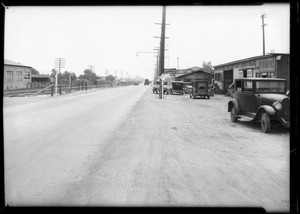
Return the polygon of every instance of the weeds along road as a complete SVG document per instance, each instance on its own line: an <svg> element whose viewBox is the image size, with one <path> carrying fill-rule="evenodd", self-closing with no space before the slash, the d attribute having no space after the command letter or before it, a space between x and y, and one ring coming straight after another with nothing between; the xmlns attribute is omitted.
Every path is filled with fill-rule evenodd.
<svg viewBox="0 0 300 214"><path fill-rule="evenodd" d="M156 94L152 94L151 87L140 86L115 89L83 95L48 102L57 105L43 105L44 101L34 104L24 114L21 107L9 107L4 109L5 129L5 171L7 203L21 205L114 206L191 206L210 207L227 206L240 207L249 206L262 207L269 211L289 211L289 129L272 128L269 134L261 133L259 125L243 121L232 123L227 109L228 97L217 95L208 99L190 99L188 95L166 95L161 101Z"/></svg>

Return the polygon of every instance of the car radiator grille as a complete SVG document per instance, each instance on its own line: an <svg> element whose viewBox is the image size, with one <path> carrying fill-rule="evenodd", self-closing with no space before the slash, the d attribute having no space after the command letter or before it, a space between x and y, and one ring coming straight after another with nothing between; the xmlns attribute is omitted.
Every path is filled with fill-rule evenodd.
<svg viewBox="0 0 300 214"><path fill-rule="evenodd" d="M290 100L287 98L286 98L282 101L281 105L282 103L282 109L279 114L281 118L282 117L284 120L289 121L290 121Z"/></svg>

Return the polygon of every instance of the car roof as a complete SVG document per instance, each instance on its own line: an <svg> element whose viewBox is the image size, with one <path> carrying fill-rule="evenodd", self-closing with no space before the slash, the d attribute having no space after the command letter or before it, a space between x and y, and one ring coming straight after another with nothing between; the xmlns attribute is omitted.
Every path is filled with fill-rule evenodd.
<svg viewBox="0 0 300 214"><path fill-rule="evenodd" d="M271 78L257 77L250 77L246 78L237 78L234 80L257 80L261 81L259 80L275 81L286 81L286 79L280 78Z"/></svg>

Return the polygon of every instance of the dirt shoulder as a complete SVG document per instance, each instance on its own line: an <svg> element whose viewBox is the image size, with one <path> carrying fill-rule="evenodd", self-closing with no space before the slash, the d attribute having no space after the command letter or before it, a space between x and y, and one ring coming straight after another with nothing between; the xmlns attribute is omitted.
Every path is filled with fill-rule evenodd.
<svg viewBox="0 0 300 214"><path fill-rule="evenodd" d="M200 206L208 207L229 206L234 207L255 206L262 207L269 211L289 211L289 130L274 129L268 134L261 133L259 125L243 121L232 123L226 108L229 98L222 95L216 95L210 99L190 99L188 95L167 95L162 99L158 99L158 95L152 94L150 86L144 96L137 104L121 126L110 139L107 147L99 149L99 155L95 157L87 177L78 183L71 186L66 198L75 204L94 205L182 206ZM78 194L77 200L70 199L73 194ZM80 195L85 195L84 199Z"/></svg>

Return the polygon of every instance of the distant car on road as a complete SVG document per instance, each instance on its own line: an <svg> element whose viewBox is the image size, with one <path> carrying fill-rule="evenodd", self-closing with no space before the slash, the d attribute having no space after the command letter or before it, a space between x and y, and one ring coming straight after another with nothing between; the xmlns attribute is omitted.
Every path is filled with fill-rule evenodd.
<svg viewBox="0 0 300 214"><path fill-rule="evenodd" d="M145 79L144 84L145 85L149 85L150 81L149 83L149 79Z"/></svg>
<svg viewBox="0 0 300 214"><path fill-rule="evenodd" d="M134 86L138 86L140 84L138 83L134 83Z"/></svg>
<svg viewBox="0 0 300 214"><path fill-rule="evenodd" d="M277 78L240 78L235 80L233 95L233 99L229 101L228 106L228 113L230 111L231 121L234 122L241 118L251 121L260 122L262 132L266 133L270 131L271 124L276 124L288 127L290 126L290 99L287 95L287 82L285 79Z"/></svg>

